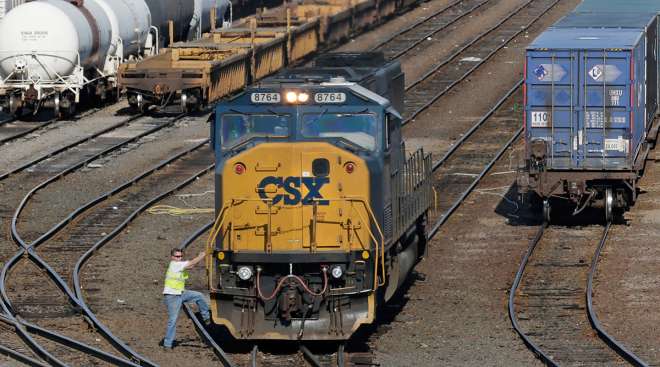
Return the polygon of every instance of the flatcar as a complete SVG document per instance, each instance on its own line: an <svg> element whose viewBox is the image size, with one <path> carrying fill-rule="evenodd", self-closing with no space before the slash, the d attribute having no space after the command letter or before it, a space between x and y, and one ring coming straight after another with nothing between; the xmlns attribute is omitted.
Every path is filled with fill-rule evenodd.
<svg viewBox="0 0 660 367"><path fill-rule="evenodd" d="M294 65L318 50L329 47L372 27L405 8L415 5L419 0L354 0L306 0L297 2L289 2L280 7L266 10L233 25L231 29L210 32L197 41L179 43L170 48L169 52L153 57L124 64L119 71L119 86L136 112L151 106L162 108L174 108L178 105L183 112L209 105L222 98L239 91L249 84L271 75L288 66Z"/></svg>
<svg viewBox="0 0 660 367"><path fill-rule="evenodd" d="M374 322L377 308L396 293L413 267L426 253L426 219L431 199L431 157L420 150L407 156L401 134L401 114L403 103L403 75L398 62L386 62L380 53L361 54L328 54L317 61L315 67L288 69L249 88L235 97L217 104L211 132L216 159L215 178L215 205L217 219L208 241L207 271L213 322L224 327L237 339L322 340L346 340L362 326Z"/></svg>
<svg viewBox="0 0 660 367"><path fill-rule="evenodd" d="M569 15L539 36L527 49L525 77L525 166L518 178L520 192L541 199L544 219L551 220L553 202L560 200L574 204L573 216L590 206L604 209L606 220L610 220L633 204L637 197L637 183L643 172L646 158L657 137L658 87L657 33L658 27L657 11L650 8L648 12L608 13L578 12Z"/></svg>

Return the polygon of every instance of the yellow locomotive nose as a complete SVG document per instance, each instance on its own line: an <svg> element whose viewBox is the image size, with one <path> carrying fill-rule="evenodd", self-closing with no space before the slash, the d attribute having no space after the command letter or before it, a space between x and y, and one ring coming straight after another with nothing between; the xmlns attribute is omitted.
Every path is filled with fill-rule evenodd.
<svg viewBox="0 0 660 367"><path fill-rule="evenodd" d="M267 143L256 146L247 153L240 154L227 161L223 174L222 198L230 198L236 203L231 211L231 222L232 228L230 238L225 238L223 246L234 251L288 252L293 251L359 251L371 249L367 220L369 214L347 198L358 198L369 203L369 178L365 163L357 156L324 142L303 142L299 143Z"/></svg>
<svg viewBox="0 0 660 367"><path fill-rule="evenodd" d="M373 234L372 229L379 226L370 205L370 178L366 162L356 155L325 142L273 142L260 144L227 160L222 171L222 189L223 206L214 229L217 261L209 269L215 322L224 325L236 338L281 339L295 340L303 329L315 339L342 339L352 334L361 324L373 322L375 306L374 288L378 287L379 252L383 247L382 232ZM360 295L351 300L351 311L338 311L339 304L329 309L320 303L346 302L349 293ZM246 323L239 315L236 302L245 302L256 322ZM273 319L291 327L273 328ZM318 321L303 321L308 315ZM263 307L260 313L253 307Z"/></svg>

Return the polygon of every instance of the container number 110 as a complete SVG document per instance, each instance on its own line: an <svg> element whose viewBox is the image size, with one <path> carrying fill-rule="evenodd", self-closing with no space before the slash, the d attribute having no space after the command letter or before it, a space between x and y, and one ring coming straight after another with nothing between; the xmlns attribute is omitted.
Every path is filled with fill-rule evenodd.
<svg viewBox="0 0 660 367"><path fill-rule="evenodd" d="M548 112L544 111L532 111L531 114L531 126L534 127L548 127L548 118L549 120Z"/></svg>

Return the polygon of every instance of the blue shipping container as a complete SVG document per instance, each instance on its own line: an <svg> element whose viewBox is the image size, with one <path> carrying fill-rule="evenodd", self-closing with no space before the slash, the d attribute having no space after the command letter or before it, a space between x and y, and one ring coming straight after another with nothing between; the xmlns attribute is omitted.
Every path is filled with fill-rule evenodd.
<svg viewBox="0 0 660 367"><path fill-rule="evenodd" d="M619 13L619 14L627 12L642 12L651 11L660 12L660 2L657 0L584 0L575 8L574 12L606 12Z"/></svg>
<svg viewBox="0 0 660 367"><path fill-rule="evenodd" d="M630 170L646 136L647 128L651 122L646 119L645 103L646 83L645 60L646 46L643 30L629 29L587 28L582 29L562 28L551 28L543 33L527 48L525 80L525 126L526 141L545 140L547 150L547 170Z"/></svg>
<svg viewBox="0 0 660 367"><path fill-rule="evenodd" d="M656 11L650 12L628 12L612 13L590 12L574 12L570 13L552 26L554 28L620 28L637 29L645 31L646 43L646 64L647 94L646 103L647 119L652 119L654 114L660 112L658 104L660 100L660 79L659 66L657 56L657 50L660 49L659 28L658 16ZM657 93L651 93L654 89Z"/></svg>

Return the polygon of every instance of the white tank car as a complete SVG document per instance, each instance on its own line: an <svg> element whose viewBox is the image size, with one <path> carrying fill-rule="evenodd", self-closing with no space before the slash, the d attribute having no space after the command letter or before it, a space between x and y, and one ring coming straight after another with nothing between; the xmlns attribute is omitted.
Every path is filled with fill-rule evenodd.
<svg viewBox="0 0 660 367"><path fill-rule="evenodd" d="M102 100L116 95L115 77L118 66L126 59L138 58L156 53L168 32L168 21L173 21L176 40L181 40L209 28L211 8L216 7L216 17L223 17L230 8L229 0L80 0L73 1L52 0L38 0L25 3L10 10L0 22L0 106L12 114L19 114L27 110L35 112L41 108L54 108L57 114L69 114L73 112L75 104L79 103L83 90ZM221 20L218 25L226 24Z"/></svg>

